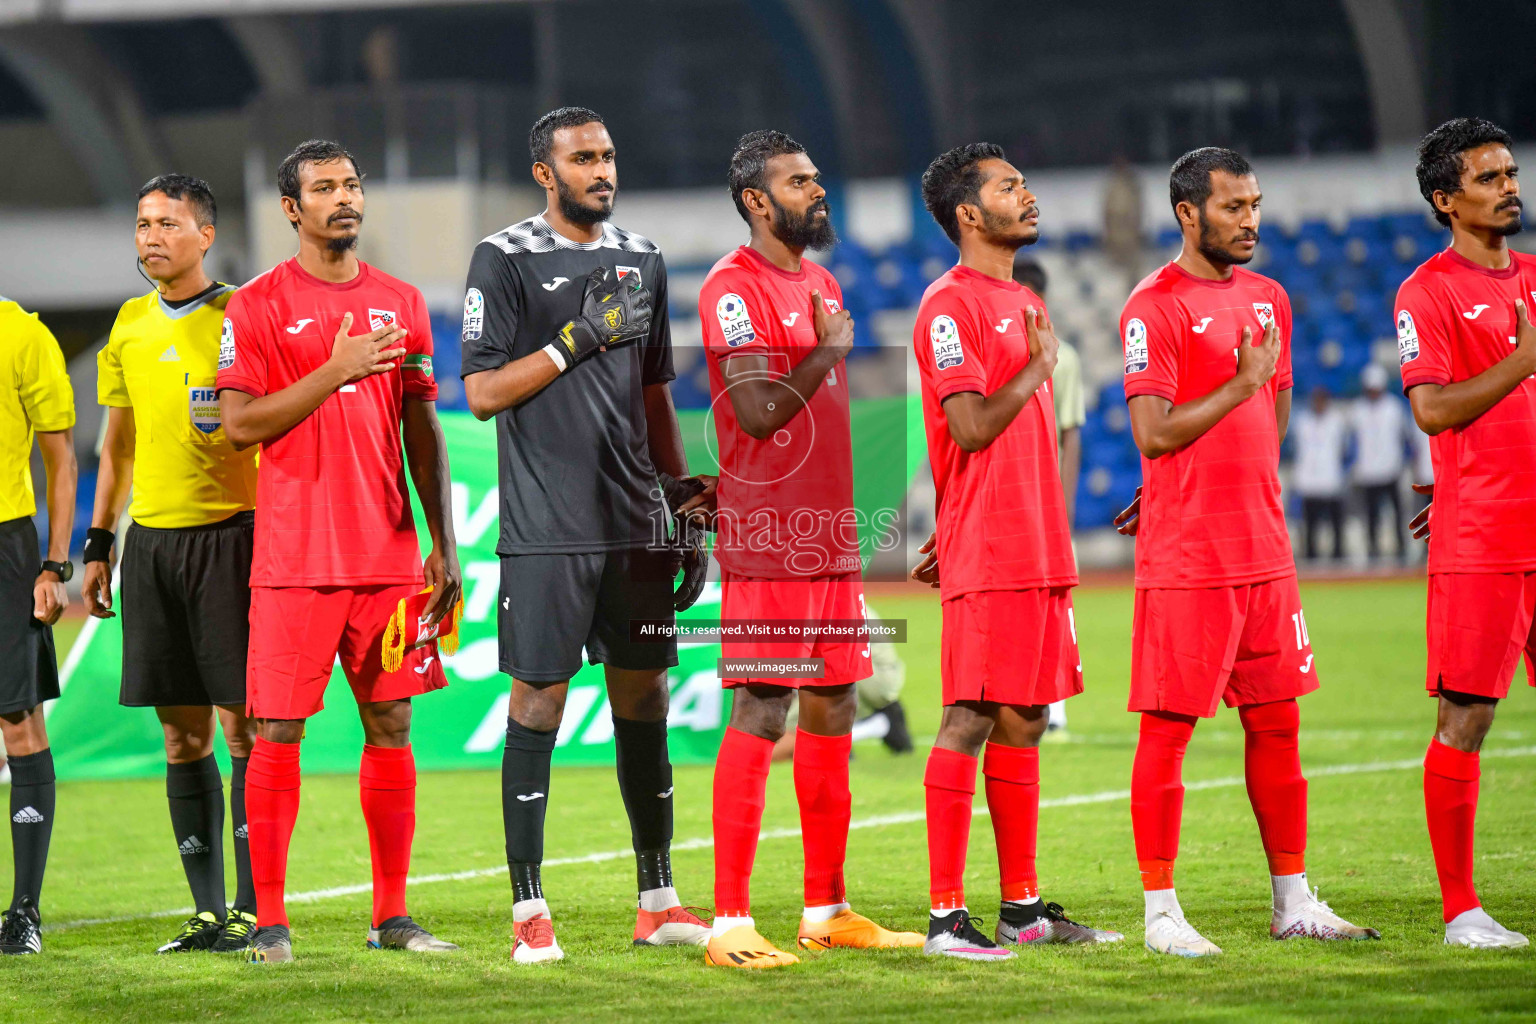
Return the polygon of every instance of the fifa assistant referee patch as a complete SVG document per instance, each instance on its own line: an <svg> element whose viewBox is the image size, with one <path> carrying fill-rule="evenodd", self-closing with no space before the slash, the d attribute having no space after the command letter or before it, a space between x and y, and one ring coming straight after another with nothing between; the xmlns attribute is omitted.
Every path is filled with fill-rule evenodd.
<svg viewBox="0 0 1536 1024"><path fill-rule="evenodd" d="M220 371L234 366L236 359L236 351L233 326L231 321L226 317L223 322L217 367Z"/></svg>
<svg viewBox="0 0 1536 1024"><path fill-rule="evenodd" d="M462 330L462 340L471 341L478 340L482 336L484 320L484 296L478 288L471 287L467 290L464 302L464 308Z"/></svg>
<svg viewBox="0 0 1536 1024"><path fill-rule="evenodd" d="M461 597L448 616L435 626L426 626L424 611L433 589L429 587L414 595L401 599L385 628L381 648L382 667L388 672L398 671L403 664L406 652L436 640L439 653L452 655L459 649L459 627L463 612L463 601Z"/></svg>
<svg viewBox="0 0 1536 1024"><path fill-rule="evenodd" d="M729 347L736 347L755 340L755 329L750 319L744 299L737 293L727 293L718 300L716 308L717 318L725 341Z"/></svg>
<svg viewBox="0 0 1536 1024"><path fill-rule="evenodd" d="M1124 340L1125 373L1130 374L1146 370L1149 364L1148 355L1147 332L1144 322L1138 318L1133 318L1126 324Z"/></svg>
<svg viewBox="0 0 1536 1024"><path fill-rule="evenodd" d="M957 326L953 318L947 315L939 315L934 318L930 325L930 340L937 369L942 371L963 364L965 357Z"/></svg>
<svg viewBox="0 0 1536 1024"><path fill-rule="evenodd" d="M1396 327L1400 366L1405 364L1419 357L1419 341L1413 319L1410 312L1406 309L1402 309L1397 316Z"/></svg>

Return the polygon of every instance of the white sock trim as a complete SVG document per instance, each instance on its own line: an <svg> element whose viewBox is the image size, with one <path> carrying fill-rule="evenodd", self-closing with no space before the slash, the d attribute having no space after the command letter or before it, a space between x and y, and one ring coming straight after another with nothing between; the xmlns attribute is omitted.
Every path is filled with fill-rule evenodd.
<svg viewBox="0 0 1536 1024"><path fill-rule="evenodd" d="M681 905L674 887L670 886L639 892L639 909L654 912L661 912Z"/></svg>
<svg viewBox="0 0 1536 1024"><path fill-rule="evenodd" d="M1271 875L1274 908L1286 910L1305 897L1309 892L1306 872L1288 875Z"/></svg>
<svg viewBox="0 0 1536 1024"><path fill-rule="evenodd" d="M850 904L846 902L813 907L803 907L803 919L811 923L821 923L829 920L844 911L851 909Z"/></svg>
<svg viewBox="0 0 1536 1024"><path fill-rule="evenodd" d="M969 912L966 905L962 905L957 908L951 908L946 910L930 909L930 915L932 919L937 919L949 916L957 910Z"/></svg>
<svg viewBox="0 0 1536 1024"><path fill-rule="evenodd" d="M1178 914L1182 912L1174 888L1144 890L1145 906L1145 923L1149 925L1161 914L1165 912Z"/></svg>
<svg viewBox="0 0 1536 1024"><path fill-rule="evenodd" d="M713 920L711 931L712 937L717 937L721 936L733 928L743 926L755 928L755 921L751 916L735 917L716 916Z"/></svg>
<svg viewBox="0 0 1536 1024"><path fill-rule="evenodd" d="M547 902L544 898L514 902L513 912L514 922L519 923L536 918L541 915L552 918Z"/></svg>

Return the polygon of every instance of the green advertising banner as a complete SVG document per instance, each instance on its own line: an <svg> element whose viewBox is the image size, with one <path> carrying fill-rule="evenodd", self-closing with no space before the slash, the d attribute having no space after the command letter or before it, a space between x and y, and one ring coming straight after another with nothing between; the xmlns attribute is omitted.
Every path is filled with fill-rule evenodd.
<svg viewBox="0 0 1536 1024"><path fill-rule="evenodd" d="M441 413L453 477L453 504L466 599L458 653L442 658L451 685L415 700L412 743L420 769L496 768L502 759L509 680L497 668L496 603L499 591L497 462L494 424L461 412ZM89 619L61 666L63 693L47 714L58 775L72 779L150 776L164 772L163 734L152 709L122 708L118 703L122 643L120 619ZM875 522L874 510L899 508L915 467L909 437L913 424L907 398L855 402L853 428L858 461L855 499L864 523ZM713 761L726 721L728 701L717 676L718 643L680 643L678 667L670 673L669 739L673 761L681 763ZM600 666L587 665L572 680L555 755L556 764L611 764L614 755L612 723ZM333 672L325 710L310 721L303 747L305 772L355 772L363 739L351 692L338 665ZM691 469L714 473L713 424L705 411L680 413ZM720 587L712 582L682 620L719 618Z"/></svg>

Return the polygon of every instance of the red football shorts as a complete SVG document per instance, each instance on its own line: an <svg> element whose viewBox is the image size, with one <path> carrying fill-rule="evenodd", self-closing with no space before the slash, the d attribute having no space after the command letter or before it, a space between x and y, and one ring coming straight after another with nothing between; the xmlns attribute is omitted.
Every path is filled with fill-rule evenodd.
<svg viewBox="0 0 1536 1024"><path fill-rule="evenodd" d="M1500 699L1507 697L1520 654L1525 652L1527 681L1536 687L1536 632L1532 625L1536 615L1536 572L1514 573L1437 573L1429 576L1427 610L1428 667L1426 685L1429 691L1449 690Z"/></svg>
<svg viewBox="0 0 1536 1024"><path fill-rule="evenodd" d="M1319 686L1295 575L1243 586L1195 589L1137 589L1135 600L1129 709L1134 712L1158 710L1200 717L1213 717L1220 701L1231 707L1290 699L1310 692Z"/></svg>
<svg viewBox="0 0 1536 1024"><path fill-rule="evenodd" d="M760 622L771 620L809 624L832 622L851 624L867 620L860 572L839 575L799 579L766 579L722 574L721 620L729 622ZM815 639L802 642L722 641L722 658L757 658L761 659L824 658L823 678L722 678L723 685L729 688L750 683L792 687L849 685L874 674L867 639Z"/></svg>
<svg viewBox="0 0 1536 1024"><path fill-rule="evenodd" d="M407 651L400 669L392 673L384 671L381 658L382 636L398 602L422 589L414 583L370 586L311 588L252 587L247 675L247 708L253 718L304 719L323 709L323 697L338 656L358 704L410 698L448 685L433 643Z"/></svg>
<svg viewBox="0 0 1536 1024"><path fill-rule="evenodd" d="M970 701L1024 706L1045 705L1083 692L1082 670L1069 587L967 592L942 604L941 673L944 706Z"/></svg>

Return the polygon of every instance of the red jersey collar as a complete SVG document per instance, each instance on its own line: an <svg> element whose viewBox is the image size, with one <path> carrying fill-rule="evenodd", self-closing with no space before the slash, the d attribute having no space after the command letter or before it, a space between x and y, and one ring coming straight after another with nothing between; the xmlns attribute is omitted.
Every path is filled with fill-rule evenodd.
<svg viewBox="0 0 1536 1024"><path fill-rule="evenodd" d="M976 282L1012 291L1023 291L1026 287L1011 278L1005 280L1001 280L961 264L957 263L950 271L951 274Z"/></svg>
<svg viewBox="0 0 1536 1024"><path fill-rule="evenodd" d="M306 282L320 288L337 291L346 291L359 287L366 282L369 276L369 265L362 261L358 260L359 272L352 280L341 283L330 282L321 279L304 270L295 256L286 261L290 266L293 273Z"/></svg>
<svg viewBox="0 0 1536 1024"><path fill-rule="evenodd" d="M807 262L802 255L801 268L798 272L788 272L774 264L756 250L749 245L738 246L738 251L743 252L758 262L761 267L786 280L794 282L803 282L807 276Z"/></svg>
<svg viewBox="0 0 1536 1024"><path fill-rule="evenodd" d="M1227 279L1223 280L1208 279L1194 275L1180 266L1175 259L1166 265L1188 281L1202 286L1221 289L1230 288L1238 281L1239 269L1235 264L1232 268L1232 272Z"/></svg>
<svg viewBox="0 0 1536 1024"><path fill-rule="evenodd" d="M1452 262L1457 265L1495 279L1505 279L1515 276L1519 271L1519 267L1514 250L1508 250L1510 259L1509 266L1497 270L1485 267L1470 260L1460 254L1451 247L1447 247L1444 251Z"/></svg>

